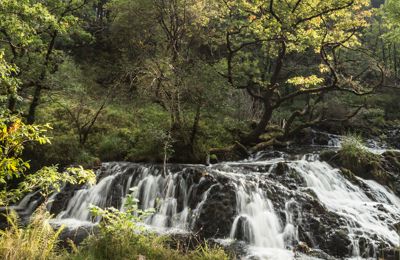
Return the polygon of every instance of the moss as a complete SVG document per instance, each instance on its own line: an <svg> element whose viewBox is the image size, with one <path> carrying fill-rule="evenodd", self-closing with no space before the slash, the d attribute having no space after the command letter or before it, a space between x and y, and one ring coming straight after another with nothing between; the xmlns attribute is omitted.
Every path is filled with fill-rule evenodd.
<svg viewBox="0 0 400 260"><path fill-rule="evenodd" d="M232 161L241 160L245 158L248 158L250 154L246 147L241 144L237 142L234 145L222 148L211 149L210 152L211 153L217 156L217 158L221 161Z"/></svg>
<svg viewBox="0 0 400 260"><path fill-rule="evenodd" d="M320 154L320 159L324 161L331 162L334 160L337 155L337 152L333 150L323 150Z"/></svg>
<svg viewBox="0 0 400 260"><path fill-rule="evenodd" d="M352 182L356 182L357 180L355 175L349 170L345 168L342 168L341 171L344 176L349 180Z"/></svg>
<svg viewBox="0 0 400 260"><path fill-rule="evenodd" d="M344 141L341 148L338 153L338 155L341 166L351 171L356 175L366 179L376 179L384 177L384 173L381 168L380 164L381 156L372 153L367 150L362 144L359 136L348 136Z"/></svg>
<svg viewBox="0 0 400 260"><path fill-rule="evenodd" d="M400 171L400 152L398 151L386 151L386 152L381 155L392 165L392 166Z"/></svg>

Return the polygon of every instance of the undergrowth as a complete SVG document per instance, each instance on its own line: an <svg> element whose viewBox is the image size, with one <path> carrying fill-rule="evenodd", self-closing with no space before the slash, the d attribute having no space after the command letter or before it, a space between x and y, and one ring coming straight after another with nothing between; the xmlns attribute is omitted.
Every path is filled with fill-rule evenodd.
<svg viewBox="0 0 400 260"><path fill-rule="evenodd" d="M338 154L342 165L346 168L350 170L357 175L362 177L367 178L379 179L384 177L384 173L380 166L381 157L380 155L372 153L363 145L361 136L356 135L349 135L345 137L342 143L342 146Z"/></svg>
<svg viewBox="0 0 400 260"><path fill-rule="evenodd" d="M49 223L51 216L42 205L33 215L30 222L25 228L20 223L19 218L15 212L10 212L7 216L8 228L0 232L0 259L11 260L31 259L46 260L79 260L83 259L88 260L117 259L115 260L134 259L142 259L189 260L223 260L229 258L222 248L209 246L206 242L192 250L183 247L171 248L168 244L170 238L163 236L159 236L147 229L140 223L149 213L138 210L135 201L131 201L133 206L124 212L112 208L108 209L92 208L93 215L101 216L102 220L99 226L99 233L89 236L81 245L77 246L69 240L70 247L69 251L59 246L60 244L59 236L63 229L54 230Z"/></svg>
<svg viewBox="0 0 400 260"><path fill-rule="evenodd" d="M22 227L16 213L12 211L7 216L8 227L5 231L0 230L0 259L9 260L36 259L44 260L47 259L58 259L61 257L62 251L58 246L58 238L63 229L61 228L56 231L49 225L50 214L46 212L44 208L40 207L32 216L30 223L26 227Z"/></svg>

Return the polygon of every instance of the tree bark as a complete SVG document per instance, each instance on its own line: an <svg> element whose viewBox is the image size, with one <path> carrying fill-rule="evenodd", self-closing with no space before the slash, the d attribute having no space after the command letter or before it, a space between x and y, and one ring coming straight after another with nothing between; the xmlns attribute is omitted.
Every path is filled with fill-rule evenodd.
<svg viewBox="0 0 400 260"><path fill-rule="evenodd" d="M36 85L36 86L34 94L33 99L30 105L27 117L27 122L28 124L32 124L35 122L36 118L36 110L40 102L40 100L42 88L41 84Z"/></svg>
<svg viewBox="0 0 400 260"><path fill-rule="evenodd" d="M253 144L258 142L259 140L260 135L261 135L266 132L265 131L272 117L273 109L271 105L269 100L265 100L263 106L264 106L263 110L263 114L260 121L259 122L255 128L247 135L242 138L241 143L248 144Z"/></svg>
<svg viewBox="0 0 400 260"><path fill-rule="evenodd" d="M200 121L201 109L202 105L200 103L197 107L193 125L192 128L190 140L190 144L192 151L193 153L194 151L194 144L198 130Z"/></svg>

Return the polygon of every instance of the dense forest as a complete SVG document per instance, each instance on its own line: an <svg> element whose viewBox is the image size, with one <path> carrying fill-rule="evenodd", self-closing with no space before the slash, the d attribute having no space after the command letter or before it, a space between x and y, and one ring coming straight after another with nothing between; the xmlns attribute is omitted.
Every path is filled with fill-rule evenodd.
<svg viewBox="0 0 400 260"><path fill-rule="evenodd" d="M143 228L140 223L162 207L156 201L153 207L143 207L143 195L127 195L124 211L93 205L90 218L102 219L88 238L82 244L70 239L59 240L64 228L50 228L48 222L58 213L47 209L68 186L71 198L77 187L94 185L105 177L95 171L104 172L104 162L129 162L159 168L162 178L181 164L209 165L246 159L266 151L291 151L314 145L331 145L331 136L346 136L340 151L324 151L320 156L342 171L348 180L360 186L360 178L372 180L391 189L396 196L400 196L400 155L395 153L377 155L366 150L361 140L368 140L389 149L400 149L400 1L393 0L0 0L0 204L4 216L0 217L0 259L240 259L237 250L229 250L208 238L229 235L229 227L224 234L210 235L204 225L195 236L188 239L159 236ZM28 221L12 210L31 191L38 191L40 204ZM207 173L204 169L195 171L187 185L210 178L224 188L224 181ZM306 255L313 246L300 237L298 245L292 246ZM348 257L348 254L336 253L319 245L320 249L335 257ZM399 244L379 247L396 251L399 258ZM186 206L201 216L205 210L199 207ZM287 166L278 163L277 172L289 172ZM206 201L209 191L194 201ZM240 201L239 188L231 195ZM364 258L361 248L357 254L353 246L353 254ZM231 236L246 238L246 234L236 235L231 229ZM246 241L257 240L257 235L252 234ZM224 199L230 193L221 187Z"/></svg>

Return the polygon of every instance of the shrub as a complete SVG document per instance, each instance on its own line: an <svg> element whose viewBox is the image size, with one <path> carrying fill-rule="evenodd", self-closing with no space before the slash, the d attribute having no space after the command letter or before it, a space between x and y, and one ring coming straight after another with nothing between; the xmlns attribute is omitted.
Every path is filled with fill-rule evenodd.
<svg viewBox="0 0 400 260"><path fill-rule="evenodd" d="M31 222L24 228L21 227L16 213L12 212L7 216L7 220L9 227L3 231L0 230L0 258L6 260L35 259L58 259L61 255L59 249L57 246L59 234L61 233L62 229L61 227L57 232L49 225L50 214L46 212L44 207L40 207L38 211L35 212L31 219Z"/></svg>
<svg viewBox="0 0 400 260"><path fill-rule="evenodd" d="M341 148L339 152L342 161L348 165L354 164L358 165L367 163L369 162L378 160L379 156L370 152L365 146L364 146L361 135L349 134L344 139L342 143Z"/></svg>
<svg viewBox="0 0 400 260"><path fill-rule="evenodd" d="M365 178L379 179L383 173L380 166L380 156L376 154L371 153L362 143L362 138L358 135L349 135L345 137L342 143L342 146L338 154L341 162L342 166L348 169L358 176Z"/></svg>
<svg viewBox="0 0 400 260"><path fill-rule="evenodd" d="M144 259L187 260L213 260L228 259L228 257L222 249L210 247L207 244L199 247L195 250L183 252L169 247L167 244L168 237L158 236L146 228L140 223L152 212L148 211L145 212L138 209L136 200L129 196L127 200L126 211L122 212L113 208L105 209L101 209L97 207L92 208L92 213L96 216L101 216L100 233L94 236L90 236L81 247L76 250L74 254L68 256L69 259L138 259L142 256Z"/></svg>
<svg viewBox="0 0 400 260"><path fill-rule="evenodd" d="M129 135L122 132L118 132L114 133L110 133L109 135L103 137L96 148L96 153L102 161L121 161L125 160L125 159L128 154L132 144L130 139L131 139Z"/></svg>
<svg viewBox="0 0 400 260"><path fill-rule="evenodd" d="M16 213L12 211L7 217L9 227L5 230L0 232L0 259L10 260L31 259L45 260L62 259L68 260L75 259L97 260L116 259L142 259L156 260L160 259L173 260L221 260L228 259L227 255L222 249L215 247L211 247L206 244L200 246L195 250L179 250L168 247L168 238L163 236L158 236L154 233L147 230L141 223L146 216L152 212L145 212L138 210L137 205L132 197L128 197L128 204L125 213L113 208L107 209L93 208L92 213L96 216L101 216L102 220L99 230L99 234L88 237L80 247L76 247L70 240L72 252L69 252L59 247L59 236L63 229L54 230L49 224L50 216L43 205L34 213L29 224L25 227L21 227Z"/></svg>

